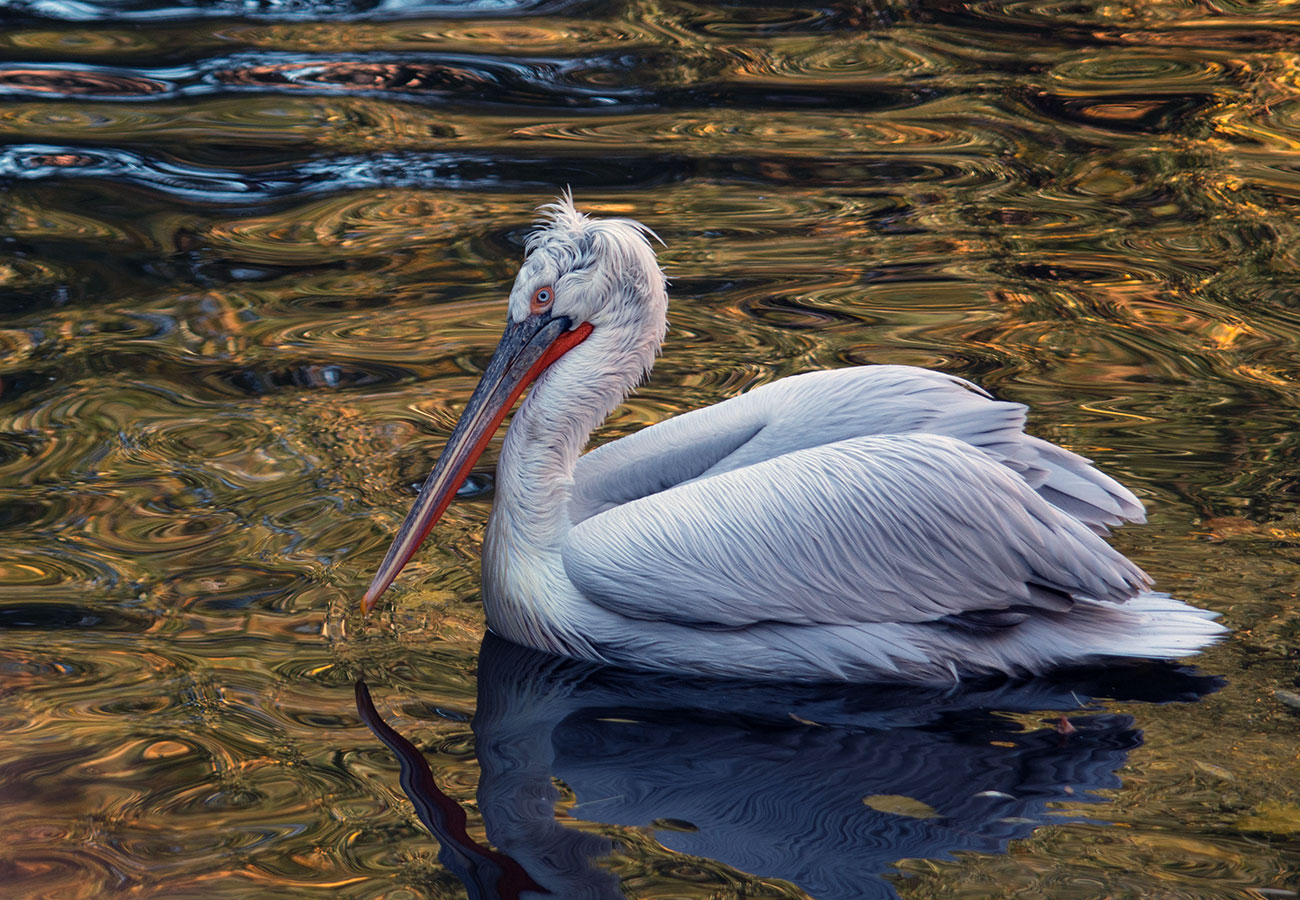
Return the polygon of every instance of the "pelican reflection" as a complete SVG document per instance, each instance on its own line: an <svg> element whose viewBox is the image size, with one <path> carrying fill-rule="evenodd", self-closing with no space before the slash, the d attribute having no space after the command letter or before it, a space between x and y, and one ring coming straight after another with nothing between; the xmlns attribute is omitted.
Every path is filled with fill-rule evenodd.
<svg viewBox="0 0 1300 900"><path fill-rule="evenodd" d="M470 897L622 898L618 880L599 861L614 850L610 839L563 825L555 813L557 778L577 795L568 816L596 823L652 827L657 840L671 851L716 860L754 875L790 881L817 900L895 897L894 889L881 877L903 858L944 859L963 849L995 854L1042 823L1072 820L1052 807L1057 801L1096 802L1098 790L1120 787L1116 771L1142 739L1131 717L1086 708L1093 695L1160 701L1193 699L1218 687L1218 680L1181 669L1153 665L1134 672L963 688L959 692L901 686L807 685L714 681L615 669L539 653L489 636L483 644L474 730L481 775L476 799L494 852L469 840L454 803L437 789L419 752L379 719L362 684L357 703L371 729L399 755L403 787L444 849L440 859L467 884ZM1055 712L1030 729L1009 713ZM1141 684L1141 697L1116 686Z"/></svg>

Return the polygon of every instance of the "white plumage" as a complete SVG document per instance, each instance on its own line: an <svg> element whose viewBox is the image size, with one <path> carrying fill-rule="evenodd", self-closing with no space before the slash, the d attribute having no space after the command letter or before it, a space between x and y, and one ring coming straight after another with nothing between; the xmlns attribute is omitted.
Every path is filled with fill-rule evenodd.
<svg viewBox="0 0 1300 900"><path fill-rule="evenodd" d="M790 377L709 408L693 411L580 456L591 432L648 372L666 329L666 287L643 226L629 220L586 218L565 197L549 207L547 225L534 233L510 297L509 324L497 353L365 598L369 609L432 527L509 406L527 385L534 385L507 432L484 550L484 603L490 628L511 640L561 654L639 667L763 678L933 681L989 672L1027 673L1114 656L1176 658L1199 650L1225 632L1210 613L1148 590L1149 577L1101 539L1109 526L1143 519L1142 506L1128 490L1069 451L1023 433L1025 407L995 400L973 384L941 373L903 366L861 367Z"/></svg>

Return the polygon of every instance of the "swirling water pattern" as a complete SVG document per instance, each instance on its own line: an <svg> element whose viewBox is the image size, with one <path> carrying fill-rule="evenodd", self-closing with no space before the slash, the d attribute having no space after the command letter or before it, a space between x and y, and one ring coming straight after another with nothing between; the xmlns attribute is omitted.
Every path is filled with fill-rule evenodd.
<svg viewBox="0 0 1300 900"><path fill-rule="evenodd" d="M427 754L442 791L471 804L478 777L471 726L481 625L476 567L492 472L485 464L375 622L358 619L354 604L490 351L533 208L567 184L592 211L637 216L663 237L673 300L670 341L650 383L611 418L602 440L793 372L858 363L906 363L950 370L1033 407L1032 430L1095 458L1148 501L1152 523L1114 538L1172 593L1223 613L1235 636L1201 660L1229 686L1197 704L1108 703L1144 729L1104 807L1064 805L1062 821L997 852L904 862L903 897L1286 897L1300 890L1300 800L1295 715L1284 702L1300 676L1300 437L1300 226L1300 17L1284 3L825 2L819 5L565 2L0 0L0 638L0 870L13 897L463 897L396 785L396 763L355 716L352 679L364 671L381 711ZM615 840L607 866L638 897L801 897L799 887L684 852L645 825L586 825ZM561 784L561 813L581 819L583 801ZM1005 713L1032 732L1042 717Z"/></svg>

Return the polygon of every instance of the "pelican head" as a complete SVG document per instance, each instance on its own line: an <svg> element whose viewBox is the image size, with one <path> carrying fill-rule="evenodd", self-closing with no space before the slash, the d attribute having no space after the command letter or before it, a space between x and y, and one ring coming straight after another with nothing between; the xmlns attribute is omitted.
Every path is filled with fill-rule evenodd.
<svg viewBox="0 0 1300 900"><path fill-rule="evenodd" d="M569 369L566 384L612 385L616 396L610 401L594 401L602 418L650 369L666 328L666 283L648 239L655 235L639 223L629 219L592 219L577 211L568 192L542 208L539 227L527 238L525 258L510 293L506 328L497 348L421 493L397 534L361 603L368 613L438 521L514 403L532 382L546 383L561 369Z"/></svg>

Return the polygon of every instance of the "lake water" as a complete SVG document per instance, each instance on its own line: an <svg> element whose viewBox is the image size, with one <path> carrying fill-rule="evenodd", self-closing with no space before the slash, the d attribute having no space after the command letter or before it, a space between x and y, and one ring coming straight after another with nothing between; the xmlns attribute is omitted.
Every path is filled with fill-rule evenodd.
<svg viewBox="0 0 1300 900"><path fill-rule="evenodd" d="M0 806L2 893L15 898L388 898L524 896L675 898L1274 898L1300 893L1300 717L1289 705L1300 671L1300 15L1292 4L1259 2L723 4L559 2L4 0L0 4ZM492 349L533 210L568 184L585 210L638 217L664 238L672 327L653 379L596 436L601 441L791 373L862 363L911 363L962 375L1033 409L1030 430L1091 457L1145 500L1151 521L1113 539L1174 595L1220 612L1235 633L1186 670L1120 669L969 693L708 684L592 669L484 641L477 568L496 449L369 622L356 603Z"/></svg>

